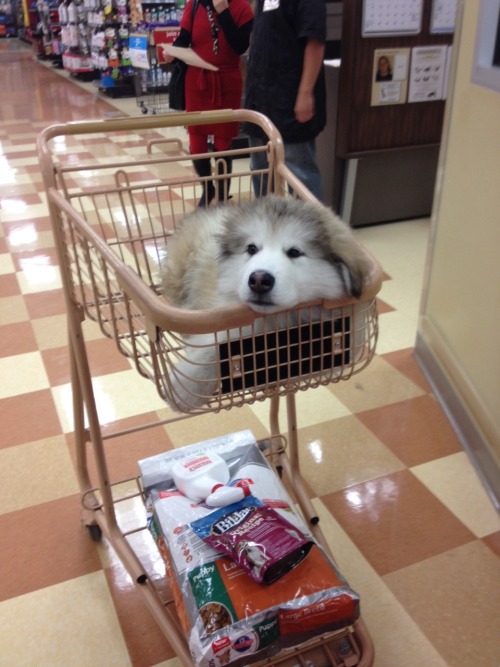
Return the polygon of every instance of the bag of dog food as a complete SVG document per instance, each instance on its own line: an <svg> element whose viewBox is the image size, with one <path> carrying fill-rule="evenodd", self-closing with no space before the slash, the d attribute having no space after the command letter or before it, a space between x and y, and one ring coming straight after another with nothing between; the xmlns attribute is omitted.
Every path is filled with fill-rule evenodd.
<svg viewBox="0 0 500 667"><path fill-rule="evenodd" d="M252 496L248 496L240 501L212 512L207 516L190 524L194 532L208 544L220 552L229 555L233 561L247 572L251 578L260 583L271 584L295 567L303 560L313 545L304 535L263 502Z"/></svg>
<svg viewBox="0 0 500 667"><path fill-rule="evenodd" d="M198 667L212 667L226 664L232 666L245 665L275 654L284 648L296 646L317 635L351 625L359 617L359 597L349 586L325 552L315 542L279 479L267 462L250 431L241 432L169 452L138 462L149 503L151 531L165 562L167 576L173 592L180 621L185 632L194 663ZM225 459L230 471L230 484L250 486L251 495L244 500L267 514L270 507L291 530L296 532L309 551L294 567L268 585L258 582L231 556L224 554L197 534L191 524L200 520L210 522L215 509L201 503L197 504L178 492L174 485L170 472L175 461L197 452L214 452ZM227 511L227 507L214 512Z"/></svg>

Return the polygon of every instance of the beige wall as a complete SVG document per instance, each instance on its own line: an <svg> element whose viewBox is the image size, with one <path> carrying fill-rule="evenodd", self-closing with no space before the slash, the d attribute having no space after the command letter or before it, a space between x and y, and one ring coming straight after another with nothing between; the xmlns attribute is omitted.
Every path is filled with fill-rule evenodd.
<svg viewBox="0 0 500 667"><path fill-rule="evenodd" d="M449 97L433 216L431 238L419 329L419 338L442 372L466 419L470 419L500 472L500 94L471 83L471 76L478 16L479 0L459 2L460 14L463 7L463 21L455 40L457 45L455 61L456 75ZM479 443L467 443L473 451ZM460 422L460 415L455 411L455 421ZM442 395L446 404L446 386Z"/></svg>

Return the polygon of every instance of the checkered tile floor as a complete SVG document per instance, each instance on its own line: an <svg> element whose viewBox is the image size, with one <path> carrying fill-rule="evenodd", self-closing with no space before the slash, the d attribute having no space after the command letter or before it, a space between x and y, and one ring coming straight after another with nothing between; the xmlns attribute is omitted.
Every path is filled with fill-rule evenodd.
<svg viewBox="0 0 500 667"><path fill-rule="evenodd" d="M376 667L500 667L500 520L412 355L428 233L427 219L360 229L359 237L381 261L387 276L380 297L380 340L376 358L368 369L343 385L313 390L298 397L302 471L314 494L314 502L343 574L361 595L363 616L376 646ZM29 47L15 40L0 41L1 92L0 121L0 418L1 429L0 456L0 666L75 667L178 666L174 653L152 620L113 551L105 541L96 547L80 524L71 427L71 405L63 297L35 146L36 134L50 122L109 117L125 112L139 114L134 100L113 101L99 96L92 84L79 84L35 59ZM266 436L267 410L261 404L223 414L178 422L145 437L125 437L113 443L109 456L112 476L136 475L136 461L146 455L249 427L257 437ZM90 325L87 330L99 404L106 418L126 426L144 423L164 408L155 393ZM86 150L94 156L104 147L88 144Z"/></svg>

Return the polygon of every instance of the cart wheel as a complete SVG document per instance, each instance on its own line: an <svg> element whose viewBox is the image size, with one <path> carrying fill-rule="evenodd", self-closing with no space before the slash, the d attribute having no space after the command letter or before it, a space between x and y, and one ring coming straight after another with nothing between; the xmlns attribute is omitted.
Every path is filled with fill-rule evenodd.
<svg viewBox="0 0 500 667"><path fill-rule="evenodd" d="M144 115L148 113L148 109L146 107L142 106L141 109L142 114L144 114Z"/></svg>
<svg viewBox="0 0 500 667"><path fill-rule="evenodd" d="M86 525L90 538L95 542L100 542L102 538L102 531L99 525L97 524Z"/></svg>

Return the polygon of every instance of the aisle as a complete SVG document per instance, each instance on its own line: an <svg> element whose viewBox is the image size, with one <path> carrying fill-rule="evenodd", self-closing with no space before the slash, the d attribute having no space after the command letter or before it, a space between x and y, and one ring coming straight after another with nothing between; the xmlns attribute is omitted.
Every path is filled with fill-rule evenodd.
<svg viewBox="0 0 500 667"><path fill-rule="evenodd" d="M380 297L380 344L373 364L353 381L300 394L298 404L303 469L323 525L344 575L361 595L363 616L375 643L377 667L498 667L500 663L500 597L500 521L412 354L427 243L427 219L361 229L357 234L380 260L387 275ZM159 632L119 561L105 541L97 550L79 523L79 496L73 465L70 398L64 310L55 252L35 146L36 134L49 123L136 113L135 100L104 100L88 83L80 85L36 60L29 46L15 40L1 40L0 49L1 94L0 121L0 421L2 428L0 451L0 667L179 667L166 638ZM248 427L259 437L266 435L266 410L261 405L178 423L151 435L112 442L111 465L119 477L136 474L136 460L145 455ZM143 422L163 408L154 390L89 326L100 406L126 426ZM112 143L84 148L95 156L117 148Z"/></svg>

